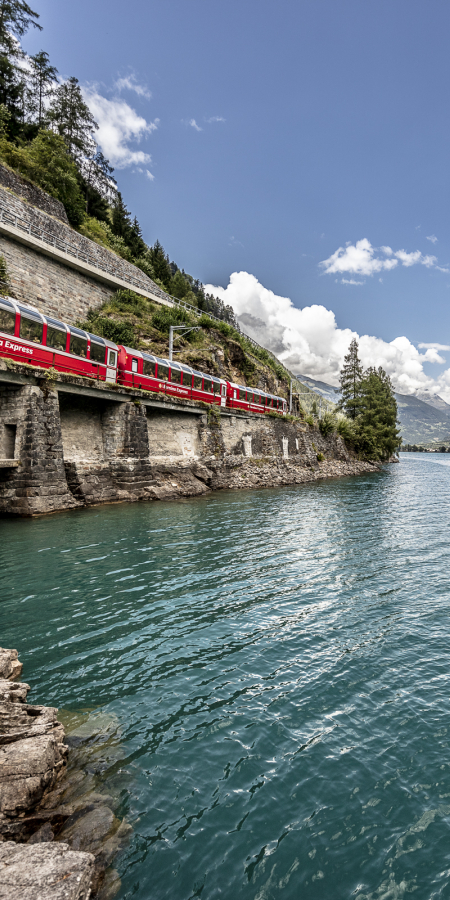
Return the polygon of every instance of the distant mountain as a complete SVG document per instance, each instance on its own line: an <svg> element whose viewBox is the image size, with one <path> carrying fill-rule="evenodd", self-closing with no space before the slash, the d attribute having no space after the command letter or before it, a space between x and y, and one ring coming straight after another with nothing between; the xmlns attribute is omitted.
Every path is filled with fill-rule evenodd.
<svg viewBox="0 0 450 900"><path fill-rule="evenodd" d="M403 442L413 444L420 444L450 440L450 405L437 395L427 391L422 391L415 396L395 393L398 409L398 415ZM338 403L340 395L339 388L303 375L297 375L298 380L328 400Z"/></svg>
<svg viewBox="0 0 450 900"><path fill-rule="evenodd" d="M424 391L416 391L415 394L416 397L421 400L444 413L445 415L450 417L450 404L446 403L439 395L426 390Z"/></svg>
<svg viewBox="0 0 450 900"><path fill-rule="evenodd" d="M329 401L333 403L338 403L340 396L340 391L338 387L334 387L328 384L303 375L296 375L297 379L318 394L322 396Z"/></svg>
<svg viewBox="0 0 450 900"><path fill-rule="evenodd" d="M435 441L448 441L450 437L450 419L446 414L429 403L424 401L413 395L404 395L396 393L395 395L398 407L398 415L402 437L404 443L420 444Z"/></svg>

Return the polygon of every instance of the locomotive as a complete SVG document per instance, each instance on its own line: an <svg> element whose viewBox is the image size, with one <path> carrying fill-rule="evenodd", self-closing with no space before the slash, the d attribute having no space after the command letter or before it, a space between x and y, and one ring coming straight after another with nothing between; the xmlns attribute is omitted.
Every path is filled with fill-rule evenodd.
<svg viewBox="0 0 450 900"><path fill-rule="evenodd" d="M13 299L0 297L0 357L44 368L52 368L60 372L83 376L95 380L191 400L197 400L222 407L240 409L262 414L272 410L286 416L288 406L283 398L231 382L193 369L185 364L157 357L149 353L124 346L42 314L34 307L20 303Z"/></svg>

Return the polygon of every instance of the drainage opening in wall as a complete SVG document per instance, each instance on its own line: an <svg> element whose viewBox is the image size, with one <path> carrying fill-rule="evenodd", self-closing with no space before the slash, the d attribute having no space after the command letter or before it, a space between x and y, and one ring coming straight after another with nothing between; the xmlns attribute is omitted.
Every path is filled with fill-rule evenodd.
<svg viewBox="0 0 450 900"><path fill-rule="evenodd" d="M16 434L16 424L5 424L2 429L0 449L0 457L4 459L14 459L15 454Z"/></svg>

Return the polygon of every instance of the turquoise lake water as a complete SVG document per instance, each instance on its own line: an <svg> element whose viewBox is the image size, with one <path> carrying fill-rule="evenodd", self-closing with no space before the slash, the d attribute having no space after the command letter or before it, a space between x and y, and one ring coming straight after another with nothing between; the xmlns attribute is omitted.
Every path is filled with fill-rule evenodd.
<svg viewBox="0 0 450 900"><path fill-rule="evenodd" d="M417 900L450 896L450 455L403 454L399 465L387 466L380 474L274 490L228 492L183 502L122 505L70 512L32 521L0 520L1 616L0 644L18 648L33 702L103 714L117 725L122 757L105 758L100 777L104 788L120 783L120 811L134 827L130 843L116 863L123 882L118 897L145 900L270 900L276 898L311 900L394 900L413 894Z"/></svg>

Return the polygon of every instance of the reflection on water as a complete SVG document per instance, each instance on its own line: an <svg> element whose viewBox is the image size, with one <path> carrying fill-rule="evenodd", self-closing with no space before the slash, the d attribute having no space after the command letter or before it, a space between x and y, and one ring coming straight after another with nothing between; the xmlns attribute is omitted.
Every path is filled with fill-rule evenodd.
<svg viewBox="0 0 450 900"><path fill-rule="evenodd" d="M120 897L158 900L306 898L312 900L401 898L414 891L416 898L449 897L450 772L449 586L450 473L444 457L404 454L400 464L375 475L284 489L221 494L186 502L116 506L72 512L43 520L1 523L2 644L19 648L34 700L101 717L112 748L98 750L103 763L91 773L116 799L134 834L116 864L121 878ZM83 745L83 713L71 735Z"/></svg>

